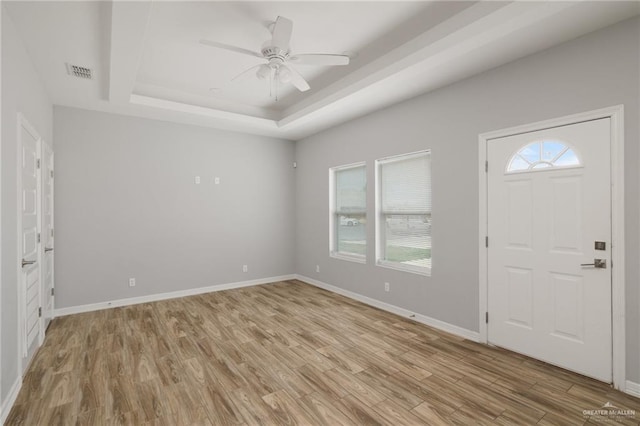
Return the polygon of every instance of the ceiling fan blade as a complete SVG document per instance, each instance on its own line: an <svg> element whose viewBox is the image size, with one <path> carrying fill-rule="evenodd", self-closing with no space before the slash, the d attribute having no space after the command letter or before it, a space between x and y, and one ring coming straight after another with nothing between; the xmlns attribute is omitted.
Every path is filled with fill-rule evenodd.
<svg viewBox="0 0 640 426"><path fill-rule="evenodd" d="M254 66L244 71L243 71L231 79L231 81L235 81L240 78L257 69L263 65L261 64Z"/></svg>
<svg viewBox="0 0 640 426"><path fill-rule="evenodd" d="M263 55L257 52L251 51L247 49L242 48L208 40L202 39L201 38L200 43L207 46L218 48L238 53L256 57L263 58Z"/></svg>
<svg viewBox="0 0 640 426"><path fill-rule="evenodd" d="M291 37L292 34L293 22L290 20L281 16L278 16L273 27L272 38L271 44L284 50L288 50Z"/></svg>
<svg viewBox="0 0 640 426"><path fill-rule="evenodd" d="M304 92L310 89L309 85L301 74L296 70L292 67L285 66L284 64L279 67L286 69L290 72L290 76L291 82L296 88L302 92Z"/></svg>
<svg viewBox="0 0 640 426"><path fill-rule="evenodd" d="M348 65L350 61L350 57L346 55L326 54L298 54L288 59L296 64L307 65L332 66L337 66Z"/></svg>

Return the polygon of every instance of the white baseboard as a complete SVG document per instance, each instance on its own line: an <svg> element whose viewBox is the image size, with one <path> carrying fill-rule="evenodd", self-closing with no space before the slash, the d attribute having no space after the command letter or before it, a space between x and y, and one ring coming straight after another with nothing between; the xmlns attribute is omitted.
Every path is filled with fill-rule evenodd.
<svg viewBox="0 0 640 426"><path fill-rule="evenodd" d="M2 403L0 411L0 424L4 424L16 400L22 385L22 381L21 377L18 377L12 386L6 398Z"/></svg>
<svg viewBox="0 0 640 426"><path fill-rule="evenodd" d="M439 320L420 314L365 296L301 275L297 275L296 279L323 289L330 291L375 307L418 322L443 331L462 337L475 342L479 342L480 336L478 332L473 331Z"/></svg>
<svg viewBox="0 0 640 426"><path fill-rule="evenodd" d="M133 305L195 295L239 288L259 285L295 279L295 275L279 276L217 285L157 294L109 301L63 308L54 309L54 317L94 311L117 307Z"/></svg>
<svg viewBox="0 0 640 426"><path fill-rule="evenodd" d="M636 397L640 397L640 383L636 383L629 380L626 381L625 391L626 393Z"/></svg>

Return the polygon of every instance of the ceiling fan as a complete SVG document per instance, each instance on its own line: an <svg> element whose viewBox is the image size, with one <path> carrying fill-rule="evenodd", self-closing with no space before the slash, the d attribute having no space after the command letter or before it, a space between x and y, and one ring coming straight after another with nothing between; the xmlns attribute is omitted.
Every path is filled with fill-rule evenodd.
<svg viewBox="0 0 640 426"><path fill-rule="evenodd" d="M266 63L259 64L244 71L231 80L235 80L241 76L256 70L256 76L260 79L269 80L272 95L278 100L278 85L281 83L285 84L290 82L294 87L303 92L309 90L310 86L304 78L291 64L326 66L335 66L348 65L350 59L348 55L332 54L300 54L292 55L289 49L293 26L292 21L279 15L271 28L272 38L263 44L260 53L239 47L208 40L200 40L201 44L259 58L266 59Z"/></svg>

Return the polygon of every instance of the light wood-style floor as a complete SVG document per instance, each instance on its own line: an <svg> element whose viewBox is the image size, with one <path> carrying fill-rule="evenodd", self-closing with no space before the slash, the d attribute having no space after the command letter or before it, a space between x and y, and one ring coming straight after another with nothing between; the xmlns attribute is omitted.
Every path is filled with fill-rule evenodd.
<svg viewBox="0 0 640 426"><path fill-rule="evenodd" d="M157 424L161 425L348 424L368 425L469 424L582 424L596 420L584 418L583 410L600 409L607 401L619 408L636 410L637 415L622 422L637 425L640 421L640 400L613 390L606 385L507 351L476 344L297 281L291 281L57 318L52 324L44 343L25 376L23 387L6 424L53 425Z"/></svg>

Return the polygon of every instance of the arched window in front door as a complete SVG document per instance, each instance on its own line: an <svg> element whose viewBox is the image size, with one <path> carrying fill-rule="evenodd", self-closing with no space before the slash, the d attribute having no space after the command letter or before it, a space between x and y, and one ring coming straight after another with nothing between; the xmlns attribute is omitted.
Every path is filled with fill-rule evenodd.
<svg viewBox="0 0 640 426"><path fill-rule="evenodd" d="M538 171L550 169L580 167L582 163L578 155L573 149L562 142L554 140L544 140L531 143L523 147L512 156L506 168L506 173L512 173L532 171Z"/></svg>

